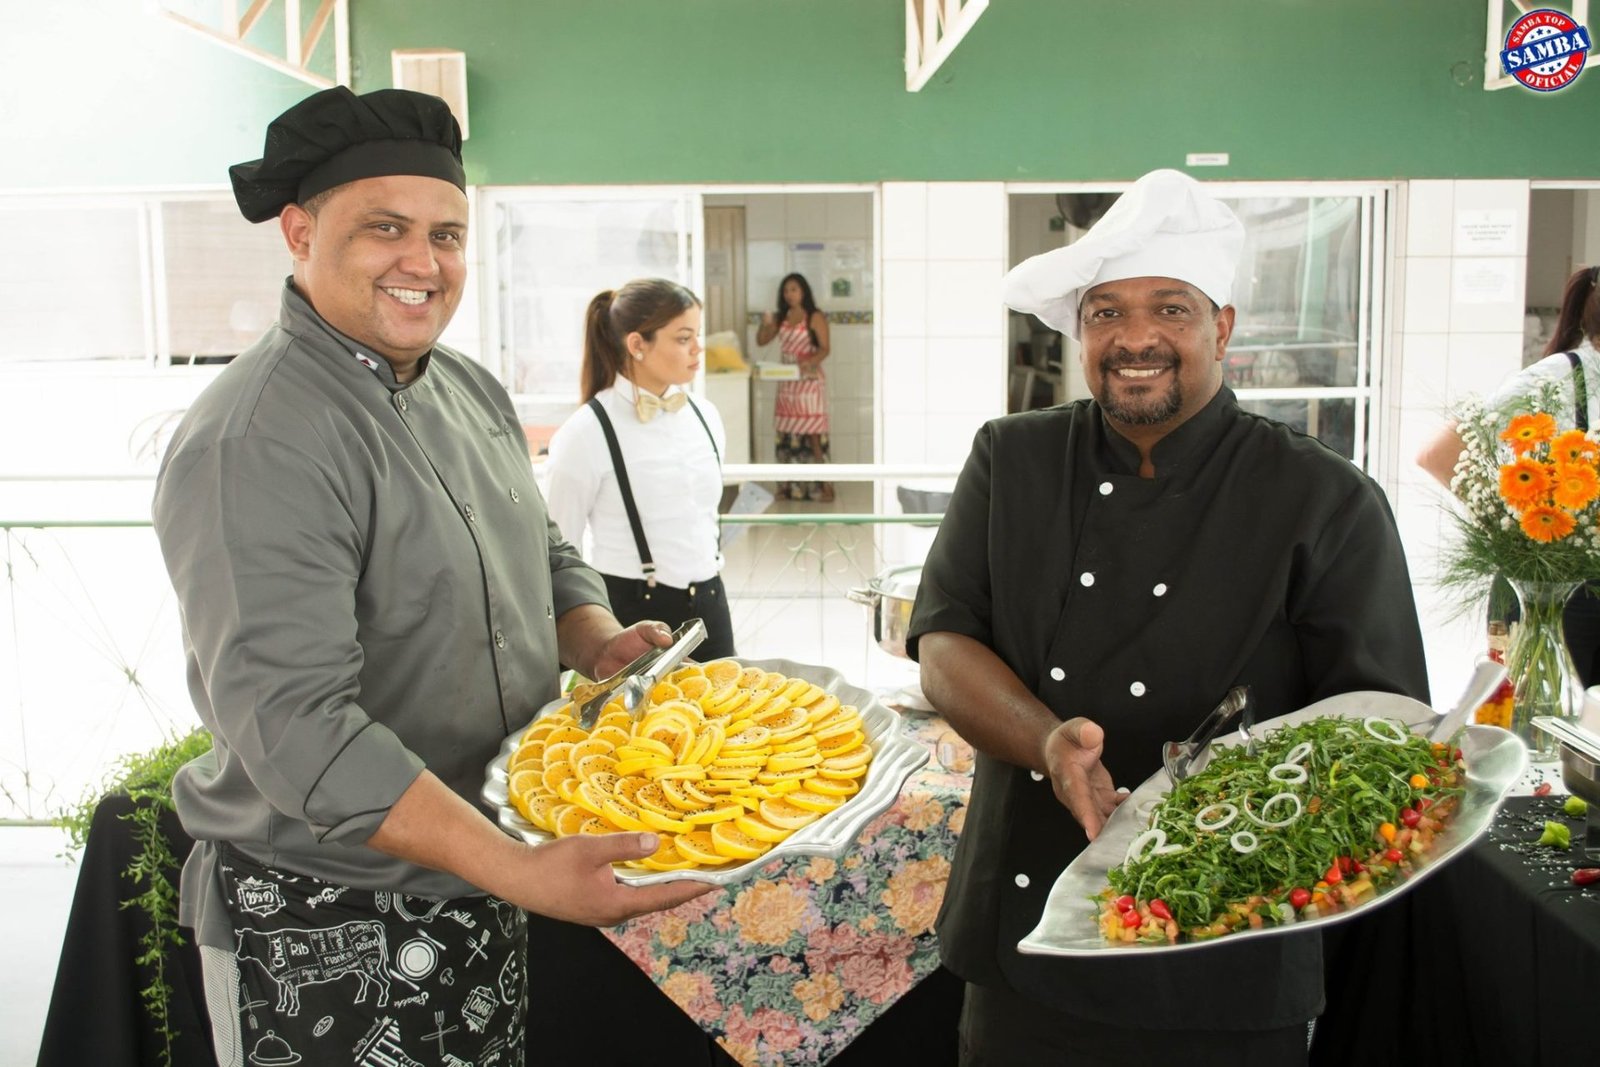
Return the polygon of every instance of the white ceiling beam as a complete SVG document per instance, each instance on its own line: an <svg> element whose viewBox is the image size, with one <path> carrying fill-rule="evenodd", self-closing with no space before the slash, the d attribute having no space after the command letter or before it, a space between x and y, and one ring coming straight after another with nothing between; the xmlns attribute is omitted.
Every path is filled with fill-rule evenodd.
<svg viewBox="0 0 1600 1067"><path fill-rule="evenodd" d="M917 92L923 87L955 49L989 5L989 0L906 0L906 87L908 92Z"/></svg>
<svg viewBox="0 0 1600 1067"><path fill-rule="evenodd" d="M283 44L281 53L249 43L246 39L276 0L252 0L241 16L238 12L238 0L219 0L205 15L220 20L220 25L201 21L158 3L157 11L171 21L231 51L318 88L329 88L336 84L350 85L350 75L348 0L320 0L308 26L302 26L301 0L283 0ZM311 69L308 62L320 43L331 20L334 29L333 60L335 75L333 80Z"/></svg>

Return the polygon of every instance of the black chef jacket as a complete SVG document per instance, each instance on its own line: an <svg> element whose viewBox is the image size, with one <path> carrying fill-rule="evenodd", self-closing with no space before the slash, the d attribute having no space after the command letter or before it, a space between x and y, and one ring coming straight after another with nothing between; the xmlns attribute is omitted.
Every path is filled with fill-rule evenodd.
<svg viewBox="0 0 1600 1067"><path fill-rule="evenodd" d="M915 659L921 634L946 630L984 642L1059 717L1085 716L1105 728L1104 763L1117 785L1135 787L1159 769L1162 742L1184 739L1233 685L1252 685L1260 719L1281 715L1340 692L1371 689L1428 699L1423 649L1406 563L1388 504L1377 485L1346 459L1278 422L1241 411L1225 387L1206 407L1153 447L1154 479L1140 479L1138 449L1107 426L1092 400L996 419L980 429L922 573L907 649ZM1062 1011L1114 1025L1175 1029L1265 1029L1310 1019L1322 1009L1320 939L1313 935L1290 935L1150 958L1067 959L1019 954L1015 945L1034 928L1057 875L1088 843L1080 826L1055 798L1049 780L980 753L970 805L937 929L944 963L970 983L1007 986Z"/></svg>

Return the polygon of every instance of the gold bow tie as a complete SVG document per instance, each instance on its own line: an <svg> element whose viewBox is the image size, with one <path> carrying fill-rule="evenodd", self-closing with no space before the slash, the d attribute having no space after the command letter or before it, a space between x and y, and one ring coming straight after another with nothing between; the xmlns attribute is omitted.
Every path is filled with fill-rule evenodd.
<svg viewBox="0 0 1600 1067"><path fill-rule="evenodd" d="M672 412L680 410L686 401L686 395L681 392L661 398L642 389L637 391L635 409L640 422L647 423L661 410Z"/></svg>

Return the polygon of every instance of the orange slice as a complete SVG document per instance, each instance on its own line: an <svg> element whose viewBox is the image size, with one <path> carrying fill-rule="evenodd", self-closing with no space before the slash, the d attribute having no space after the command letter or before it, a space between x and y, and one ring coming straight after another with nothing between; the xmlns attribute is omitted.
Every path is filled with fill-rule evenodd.
<svg viewBox="0 0 1600 1067"><path fill-rule="evenodd" d="M817 740L819 747L825 754L832 756L840 756L853 751L863 746L866 742L865 734L861 730L857 729L846 733Z"/></svg>
<svg viewBox="0 0 1600 1067"><path fill-rule="evenodd" d="M869 763L872 757L872 752L870 748L863 746L840 755L825 755L820 764L821 770L845 771L863 768Z"/></svg>
<svg viewBox="0 0 1600 1067"><path fill-rule="evenodd" d="M591 782L580 782L572 791L571 801L594 816L605 816L604 801L613 795L598 788Z"/></svg>
<svg viewBox="0 0 1600 1067"><path fill-rule="evenodd" d="M808 719L815 724L833 713L841 706L837 696L830 694L823 694L819 699L800 705L806 708Z"/></svg>
<svg viewBox="0 0 1600 1067"><path fill-rule="evenodd" d="M718 686L730 686L737 682L743 669L734 659L723 659L701 664L701 670L705 677Z"/></svg>
<svg viewBox="0 0 1600 1067"><path fill-rule="evenodd" d="M750 815L741 815L733 820L733 825L748 836L758 841L770 843L776 843L785 839L791 831L771 825L758 817Z"/></svg>
<svg viewBox="0 0 1600 1067"><path fill-rule="evenodd" d="M678 700L682 698L682 692L675 684L665 681L661 681L651 688L647 698L653 703L658 704L673 700Z"/></svg>
<svg viewBox="0 0 1600 1067"><path fill-rule="evenodd" d="M702 675L697 675L683 679L677 683L680 691L685 700L697 701L713 688L712 683Z"/></svg>
<svg viewBox="0 0 1600 1067"><path fill-rule="evenodd" d="M597 726L591 734L590 740L601 740L609 742L613 747L627 743L632 734L625 728L610 724Z"/></svg>
<svg viewBox="0 0 1600 1067"><path fill-rule="evenodd" d="M546 744L544 751L543 759L547 766L562 762L570 762L574 743L570 742L555 742Z"/></svg>
<svg viewBox="0 0 1600 1067"><path fill-rule="evenodd" d="M713 847L717 853L732 859L752 859L760 856L770 849L770 845L745 833L731 822L717 822L710 831Z"/></svg>
<svg viewBox="0 0 1600 1067"><path fill-rule="evenodd" d="M677 686L681 689L684 682L704 677L702 666L695 664L689 664L675 670L667 676L666 681Z"/></svg>
<svg viewBox="0 0 1600 1067"><path fill-rule="evenodd" d="M661 871L671 871L689 869L698 865L698 861L681 853L672 837L668 835L663 835L660 846L656 852L631 864L647 869Z"/></svg>
<svg viewBox="0 0 1600 1067"><path fill-rule="evenodd" d="M650 782L639 774L616 778L609 791L633 803L638 791Z"/></svg>
<svg viewBox="0 0 1600 1067"><path fill-rule="evenodd" d="M575 772L569 763L564 761L553 764L547 763L542 774L542 781L546 790L553 794L559 795L558 787L562 781L575 777Z"/></svg>
<svg viewBox="0 0 1600 1067"><path fill-rule="evenodd" d="M601 802L603 816L620 829L634 831L642 831L650 828L640 817L640 809L635 805L614 795L606 795Z"/></svg>
<svg viewBox="0 0 1600 1067"><path fill-rule="evenodd" d="M547 738L547 743L552 744L563 742L578 742L587 739L589 733L573 724L568 726L561 726L551 731Z"/></svg>
<svg viewBox="0 0 1600 1067"><path fill-rule="evenodd" d="M801 828L820 817L819 812L798 807L781 799L762 800L758 809L762 819L771 825L791 831Z"/></svg>
<svg viewBox="0 0 1600 1067"><path fill-rule="evenodd" d="M616 746L608 740L591 737L586 740L573 744L568 759L576 765L583 758L593 755L612 755Z"/></svg>
<svg viewBox="0 0 1600 1067"><path fill-rule="evenodd" d="M766 760L765 768L768 772L775 773L793 771L815 767L825 762L821 753L814 753L808 754L798 753L796 754L774 754Z"/></svg>
<svg viewBox="0 0 1600 1067"><path fill-rule="evenodd" d="M816 777L804 781L803 788L809 792L827 797L845 798L854 795L860 788L858 782L854 779L831 779Z"/></svg>
<svg viewBox="0 0 1600 1067"><path fill-rule="evenodd" d="M706 768L696 763L691 763L647 768L644 772L646 776L654 780L675 779L701 780L707 777L709 772Z"/></svg>
<svg viewBox="0 0 1600 1067"><path fill-rule="evenodd" d="M580 824L579 832L583 834L595 835L615 833L618 829L601 816L590 815Z"/></svg>
<svg viewBox="0 0 1600 1067"><path fill-rule="evenodd" d="M578 777L584 779L589 779L599 773L606 772L614 774L618 761L610 755L598 754L585 756L576 761L575 770Z"/></svg>
<svg viewBox="0 0 1600 1067"><path fill-rule="evenodd" d="M841 805L844 801L843 797L824 795L802 788L787 794L784 798L786 802L795 807L820 813L825 813L834 809Z"/></svg>
<svg viewBox="0 0 1600 1067"><path fill-rule="evenodd" d="M770 742L771 731L764 726L750 725L738 731L727 735L722 746L722 755L731 755L737 752L756 749Z"/></svg>
<svg viewBox="0 0 1600 1067"><path fill-rule="evenodd" d="M714 806L697 811L684 813L681 820L693 826L700 826L720 824L734 819L744 814L747 809L738 804L719 802Z"/></svg>
<svg viewBox="0 0 1600 1067"><path fill-rule="evenodd" d="M706 830L697 830L678 835L674 842L678 852L685 857L705 866L719 866L730 862L730 857L723 855L715 849L711 833Z"/></svg>
<svg viewBox="0 0 1600 1067"><path fill-rule="evenodd" d="M553 810L550 817L551 829L559 836L570 836L580 832L580 828L585 821L593 817L592 813L575 804L562 804Z"/></svg>

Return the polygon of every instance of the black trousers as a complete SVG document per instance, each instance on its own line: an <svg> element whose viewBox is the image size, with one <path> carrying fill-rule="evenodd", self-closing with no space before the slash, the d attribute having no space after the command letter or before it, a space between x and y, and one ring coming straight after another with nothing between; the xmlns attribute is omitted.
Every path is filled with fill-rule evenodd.
<svg viewBox="0 0 1600 1067"><path fill-rule="evenodd" d="M659 620L674 628L692 618L702 618L707 630L707 638L692 654L693 659L703 662L735 655L732 625L725 588L720 575L703 582L692 583L686 590L658 584L652 588L643 580L602 574L614 616L626 626L644 620Z"/></svg>
<svg viewBox="0 0 1600 1067"><path fill-rule="evenodd" d="M1308 1027L1306 1023L1268 1030L1167 1031L1140 1027L1139 990L1129 989L1129 1019L1127 1027L1112 1026L1053 1011L1010 990L968 983L960 1019L961 1067L1134 1067L1183 1064L1187 1067L1293 1067L1307 1063Z"/></svg>

